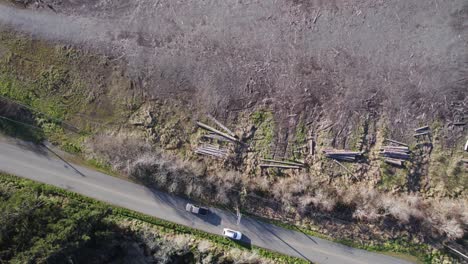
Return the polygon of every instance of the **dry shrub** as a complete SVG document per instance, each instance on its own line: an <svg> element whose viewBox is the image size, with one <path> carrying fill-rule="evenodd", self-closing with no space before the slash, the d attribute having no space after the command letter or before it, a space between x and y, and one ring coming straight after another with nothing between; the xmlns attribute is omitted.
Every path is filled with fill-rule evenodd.
<svg viewBox="0 0 468 264"><path fill-rule="evenodd" d="M449 239L456 239L464 236L464 231L468 226L466 221L467 201L456 201L449 199L446 200L438 201L433 201L432 206L427 210L426 223L431 226L441 235L445 235Z"/></svg>
<svg viewBox="0 0 468 264"><path fill-rule="evenodd" d="M202 252L200 253L205 253L210 251L212 247L212 245L210 241L206 240L203 240L199 242L197 246L198 251Z"/></svg>
<svg viewBox="0 0 468 264"><path fill-rule="evenodd" d="M260 257L256 251L245 251L235 248L230 250L228 254L231 259L232 257L233 263L238 264L267 264L274 263L270 260L268 260Z"/></svg>
<svg viewBox="0 0 468 264"><path fill-rule="evenodd" d="M239 173L231 171L207 175L207 168L202 164L181 160L172 156L166 155L156 149L152 148L150 144L127 135L106 135L102 134L95 137L87 142L88 149L91 154L90 157L98 157L108 163L115 169L125 172L129 177L148 186L155 187L166 190L170 192L200 199L213 200L223 204L238 204L239 198L239 191L242 185L241 176Z"/></svg>
<svg viewBox="0 0 468 264"><path fill-rule="evenodd" d="M424 199L415 194L397 195L379 192L367 187L348 186L344 188L327 188L312 180L310 175L302 174L295 177L283 177L269 178L260 176L243 178L240 173L232 171L225 171L214 173L207 173L207 168L203 164L186 161L162 154L146 143L124 135L111 136L107 135L100 135L90 141L88 145L91 151L109 163L115 168L125 172L134 179L148 185L201 200L212 201L221 204L236 206L240 203L241 190L246 189L248 194L261 191L265 197L251 196L247 199L249 208L255 208L260 205L265 206L264 202L258 199L265 199L279 205L276 209L283 209L283 212L295 212L302 216L306 216L317 209L326 212L332 212L338 203L354 208L353 217L358 220L377 223L388 217L392 218L402 224L409 224L412 220L421 222L421 227L430 233L445 236L449 239L455 239L463 236L467 225L468 216L466 202L450 200L436 201Z"/></svg>

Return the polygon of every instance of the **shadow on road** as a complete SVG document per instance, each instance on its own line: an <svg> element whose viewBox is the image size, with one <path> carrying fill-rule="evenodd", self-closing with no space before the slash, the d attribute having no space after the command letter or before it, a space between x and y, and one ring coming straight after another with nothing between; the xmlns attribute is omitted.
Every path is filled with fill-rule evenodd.
<svg viewBox="0 0 468 264"><path fill-rule="evenodd" d="M66 164L65 167L66 168L70 168L76 172L78 174L83 177L87 177L84 174L74 167L74 166L64 159L58 154L44 144L41 144L42 148L43 147L51 153L53 154Z"/></svg>
<svg viewBox="0 0 468 264"><path fill-rule="evenodd" d="M192 214L203 221L215 226L219 226L221 223L221 217L217 214L215 212L209 211L211 212L206 215L194 214Z"/></svg>
<svg viewBox="0 0 468 264"><path fill-rule="evenodd" d="M265 227L264 229L266 230L274 236L281 241L295 252L300 256L308 261L310 261L311 263L313 262L309 259L299 251L296 249L294 247L284 240L273 231L269 228L267 226L263 226Z"/></svg>
<svg viewBox="0 0 468 264"><path fill-rule="evenodd" d="M312 237L303 231L299 228L298 228L295 226L294 225L294 229L299 232L301 233L307 238L313 242L313 243L318 244Z"/></svg>
<svg viewBox="0 0 468 264"><path fill-rule="evenodd" d="M244 234L242 234L242 239L239 241L234 241L243 247L250 250L251 248L252 250L252 246L251 239L249 237Z"/></svg>
<svg viewBox="0 0 468 264"><path fill-rule="evenodd" d="M47 156L48 152L47 149L44 149L43 146L34 142L29 141L17 140L15 138L14 143L14 144L22 149L34 152L35 153L42 156Z"/></svg>

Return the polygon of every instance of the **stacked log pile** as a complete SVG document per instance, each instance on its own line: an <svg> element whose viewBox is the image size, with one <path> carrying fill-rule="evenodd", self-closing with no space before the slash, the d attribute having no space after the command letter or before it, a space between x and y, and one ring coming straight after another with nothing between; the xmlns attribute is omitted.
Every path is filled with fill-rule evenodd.
<svg viewBox="0 0 468 264"><path fill-rule="evenodd" d="M223 149L216 145L209 144L205 144L201 146L200 146L195 149L195 153L203 155L213 156L212 157L224 159L225 158L228 156L228 151L227 149Z"/></svg>
<svg viewBox="0 0 468 264"><path fill-rule="evenodd" d="M410 151L408 146L395 146L389 145L387 146L383 146L380 150L380 155L384 157L385 157L384 161L389 164L399 166L403 166L403 162L410 159Z"/></svg>
<svg viewBox="0 0 468 264"><path fill-rule="evenodd" d="M361 157L363 153L354 151L344 150L327 149L323 151L323 152L327 158L333 159L336 160L352 162L356 161Z"/></svg>
<svg viewBox="0 0 468 264"><path fill-rule="evenodd" d="M242 143L235 134L234 132L229 129L220 122L213 117L208 114L208 118L214 122L222 131L201 122L197 122L197 125L203 129L204 129L210 132L201 137L207 140L213 142L213 141L218 143L217 145L204 142L201 142L200 146L196 147L194 151L196 154L210 156L216 158L224 159L228 157L229 152L227 148L222 148L221 145L225 145L231 143Z"/></svg>

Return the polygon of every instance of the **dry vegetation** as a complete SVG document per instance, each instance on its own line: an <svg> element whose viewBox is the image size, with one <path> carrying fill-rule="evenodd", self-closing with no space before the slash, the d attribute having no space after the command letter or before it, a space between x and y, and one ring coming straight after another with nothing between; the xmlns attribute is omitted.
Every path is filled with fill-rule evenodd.
<svg viewBox="0 0 468 264"><path fill-rule="evenodd" d="M453 124L467 122L466 28L463 23L466 19L468 6L460 0L440 5L438 1L366 1L265 1L261 5L254 1L233 4L229 1L200 5L195 1L154 2L149 0L123 1L83 1L79 6L73 1L17 1L36 11L13 12L5 8L1 21L26 32L34 31L38 38L69 43L109 55L97 64L90 59L83 60L69 59L63 67L79 77L64 76L66 83L52 93L66 102L70 84L85 83L89 101L67 117L84 128L90 126L89 120L108 125L111 131L130 130L134 137L123 134L100 134L86 140L88 157L108 164L141 183L193 198L241 208L267 217L313 223L338 236L349 238L395 238L405 234L424 242L435 238L438 242L466 237L468 211L466 166L459 161L467 155L460 149L466 138L466 127ZM39 92L46 87L36 85L45 75L47 83L55 84L47 73L64 60L56 53L69 53L79 59L83 54L58 45L51 53L46 42L31 43L8 34L0 49L0 58L5 58L4 72L18 80L32 80L28 91L39 91L36 100L41 102L51 94ZM192 123L208 110L236 132L252 148L235 150L236 159L219 161L198 158L191 150L200 138ZM391 167L383 163L378 154L384 137L408 143L412 158L401 167ZM274 170L260 171L257 166L260 158L301 159L309 166L300 173ZM326 148L347 149L364 152L363 157L355 163L344 163L344 169L320 155L319 151ZM414 127L430 125L433 137L426 142L413 138ZM314 138L316 154L306 155L293 152L310 137ZM3 94L19 99L12 91L22 91L23 83ZM33 78L28 69L42 69L39 77ZM67 32L52 25L69 24ZM362 232L353 227L361 224L369 228ZM50 51L38 57L31 50ZM56 101L46 107L56 111ZM90 134L102 129L91 126ZM220 24L224 25L223 34L218 34ZM35 26L24 23L26 16ZM0 112L12 113L4 106ZM41 12L52 8L56 13ZM114 118L127 124L112 122ZM147 24L163 26L149 28Z"/></svg>
<svg viewBox="0 0 468 264"><path fill-rule="evenodd" d="M246 177L235 171L210 171L201 163L190 161L184 161L162 153L145 142L131 137L120 135L116 136L99 135L88 142L89 150L98 157L102 158L116 169L124 172L132 178L147 185L208 202L213 201L223 205L240 206L252 212L276 211L290 216L295 215L304 218L313 217L317 211L337 216L343 217L342 207L351 212L346 220L377 224L385 228L385 222L391 221L396 225L391 229L409 230L421 235L422 239L436 238L452 240L463 237L468 224L468 214L466 201L446 198L442 199L426 199L416 194L392 194L354 185L348 187L327 187L314 180L310 174L303 173L295 176L269 180L263 176Z"/></svg>

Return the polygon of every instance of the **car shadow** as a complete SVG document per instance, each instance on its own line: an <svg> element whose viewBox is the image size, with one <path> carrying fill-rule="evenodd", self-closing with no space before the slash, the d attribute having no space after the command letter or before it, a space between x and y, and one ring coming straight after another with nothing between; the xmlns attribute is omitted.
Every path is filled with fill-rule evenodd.
<svg viewBox="0 0 468 264"><path fill-rule="evenodd" d="M244 248L251 250L252 249L252 245L251 240L249 237L244 234L242 234L242 236L241 240L232 240Z"/></svg>
<svg viewBox="0 0 468 264"><path fill-rule="evenodd" d="M211 211L206 215L194 214L192 214L196 217L210 224L215 226L219 226L221 223L221 217L215 213Z"/></svg>

